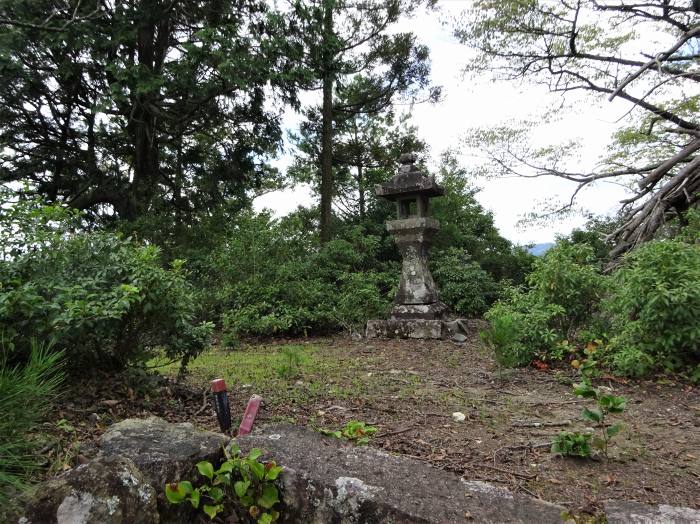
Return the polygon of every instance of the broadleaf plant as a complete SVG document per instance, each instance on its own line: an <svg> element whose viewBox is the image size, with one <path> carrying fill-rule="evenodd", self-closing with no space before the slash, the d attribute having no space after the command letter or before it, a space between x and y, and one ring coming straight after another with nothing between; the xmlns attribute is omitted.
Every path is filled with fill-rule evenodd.
<svg viewBox="0 0 700 524"><path fill-rule="evenodd" d="M229 510L235 512L242 523L252 520L260 524L269 524L279 519L280 514L276 507L280 502L279 491L275 483L283 468L272 461L262 462L258 460L262 455L262 451L257 448L251 449L247 456L242 456L240 449L234 445L225 451L226 459L217 469L208 461L199 462L196 466L204 481L202 485L196 488L187 480L166 485L165 494L169 502L177 504L187 501L195 508L200 509L213 520L218 515Z"/></svg>
<svg viewBox="0 0 700 524"><path fill-rule="evenodd" d="M585 399L596 400L597 408L584 408L581 414L583 419L594 424L595 428L599 431L600 436L596 436L577 432L562 432L552 441L551 452L556 455L567 456L590 457L593 453L591 445L607 457L610 440L621 431L622 427L621 423L607 424L606 419L610 413L621 413L626 409L626 398L607 394L603 394L588 383L584 383L574 386L574 394Z"/></svg>
<svg viewBox="0 0 700 524"><path fill-rule="evenodd" d="M351 420L340 430L335 431L326 429L320 429L320 432L325 435L341 439L346 439L351 441L358 445L365 445L369 443L369 438L379 430L375 426L368 425L364 422L355 420Z"/></svg>

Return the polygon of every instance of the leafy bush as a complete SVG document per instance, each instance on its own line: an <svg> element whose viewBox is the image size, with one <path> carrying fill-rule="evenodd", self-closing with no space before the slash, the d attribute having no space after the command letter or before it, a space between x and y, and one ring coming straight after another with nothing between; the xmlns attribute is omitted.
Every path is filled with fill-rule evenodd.
<svg viewBox="0 0 700 524"><path fill-rule="evenodd" d="M700 246L689 244L676 240L663 240L648 243L639 247L625 258L623 266L614 275L614 294L606 301L605 308L613 318L614 334L607 349L608 360L617 372L628 375L641 376L659 370L676 371L697 366L700 362L700 323L697 318L700 307Z"/></svg>
<svg viewBox="0 0 700 524"><path fill-rule="evenodd" d="M570 244L566 242L559 242L543 256L535 262L534 269L528 278L533 302L539 305L551 304L562 308L563 314L555 319L555 328L566 337L573 337L577 330L586 323L598 306L606 290L606 281L601 272L593 248L586 244Z"/></svg>
<svg viewBox="0 0 700 524"><path fill-rule="evenodd" d="M155 246L143 246L110 232L69 233L66 222L54 221L40 243L31 242L0 263L0 328L13 361L21 361L28 356L32 336L52 342L55 348L64 350L71 372L87 366L114 369L143 361L157 348L173 359L182 359L183 365L202 350L207 342L212 326L206 323L197 323L195 317L196 304L194 291L187 282L182 262L176 261L169 270L161 267L159 251ZM14 231L28 230L22 241L29 240L31 222L14 223ZM32 213L41 216L42 208L36 207Z"/></svg>
<svg viewBox="0 0 700 524"><path fill-rule="evenodd" d="M533 301L531 293L525 293L518 289L512 287L507 293L507 298L493 306L484 317L490 322L490 327L482 333L482 339L494 349L497 361L501 365L505 367L518 367L527 365L536 357L547 359L549 354L562 337L560 333L553 326L556 320L564 314L563 307L551 304L541 304Z"/></svg>
<svg viewBox="0 0 700 524"><path fill-rule="evenodd" d="M431 262L431 271L440 291L441 299L448 304L455 313L467 317L480 317L497 298L499 290L499 286L493 279L490 274L483 270L478 263L472 260L468 252L463 249L452 248L435 254Z"/></svg>
<svg viewBox="0 0 700 524"><path fill-rule="evenodd" d="M484 317L492 323L490 329L485 331L482 337L494 350L499 363L506 367L527 365L535 358L546 360L558 360L564 356L559 342L574 337L589 321L596 310L605 290L606 280L600 273L591 246L560 242L543 257L535 262L534 270L528 277L529 289L511 288L506 290L503 298L490 309Z"/></svg>
<svg viewBox="0 0 700 524"><path fill-rule="evenodd" d="M39 442L37 438L37 431L45 416L51 409L59 388L64 379L62 353L53 351L48 345L42 346L32 341L28 359L25 364L13 366L9 365L4 347L0 365L0 453L0 519L3 511L10 509L12 493L23 489L26 482L39 467L42 458L38 454Z"/></svg>
<svg viewBox="0 0 700 524"><path fill-rule="evenodd" d="M292 220L273 221L265 214L241 217L230 236L212 256L210 273L218 275L219 284L217 309L222 311L222 323L226 340L233 343L239 336L264 336L336 331L341 328L351 331L359 329L367 319L381 315L388 309L393 292L393 288L398 282L398 267L394 264L380 264L375 256L380 244L378 237L363 234L359 228L347 231L343 237L319 246L312 235L299 229Z"/></svg>

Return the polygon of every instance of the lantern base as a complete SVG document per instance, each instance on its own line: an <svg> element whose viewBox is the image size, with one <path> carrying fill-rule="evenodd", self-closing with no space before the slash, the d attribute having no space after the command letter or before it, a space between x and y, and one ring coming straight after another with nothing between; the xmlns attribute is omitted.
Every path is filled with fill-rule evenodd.
<svg viewBox="0 0 700 524"><path fill-rule="evenodd" d="M403 319L392 319L388 320L371 320L367 322L366 333L366 338L401 338L424 339L444 339L445 323L441 320Z"/></svg>
<svg viewBox="0 0 700 524"><path fill-rule="evenodd" d="M448 308L443 302L436 302L431 304L395 304L391 311L391 319L396 320L443 320L448 312Z"/></svg>
<svg viewBox="0 0 700 524"><path fill-rule="evenodd" d="M387 320L371 320L366 323L366 338L392 338L415 339L447 339L457 342L464 342L474 335L479 327L474 321L459 318L454 320L410 319L391 318Z"/></svg>

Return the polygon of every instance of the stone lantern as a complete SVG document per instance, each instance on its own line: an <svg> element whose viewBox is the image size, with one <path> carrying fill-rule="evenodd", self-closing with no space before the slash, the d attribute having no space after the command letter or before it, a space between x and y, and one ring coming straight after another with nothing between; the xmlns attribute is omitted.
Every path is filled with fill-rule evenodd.
<svg viewBox="0 0 700 524"><path fill-rule="evenodd" d="M400 167L397 174L389 181L375 186L377 196L396 202L397 220L387 221L386 228L394 237L402 257L402 271L390 318L386 320L370 320L367 325L367 337L431 338L442 338L447 307L440 301L438 291L428 267L428 252L433 238L439 227L438 221L430 215L430 198L444 195L444 189L432 178L425 175L415 166L416 156L412 154L405 154L400 157Z"/></svg>

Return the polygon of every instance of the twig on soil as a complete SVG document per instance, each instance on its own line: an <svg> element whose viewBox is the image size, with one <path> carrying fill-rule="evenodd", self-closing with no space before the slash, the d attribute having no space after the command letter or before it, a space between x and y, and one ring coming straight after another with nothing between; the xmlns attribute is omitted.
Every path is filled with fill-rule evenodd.
<svg viewBox="0 0 700 524"><path fill-rule="evenodd" d="M374 438L384 438L386 437L400 434L416 429L416 426L410 426L412 427L405 428L398 430L386 433L383 433L375 436Z"/></svg>
<svg viewBox="0 0 700 524"><path fill-rule="evenodd" d="M209 388L207 387L203 389L202 396L202 403L201 407L194 413L195 418L197 416L205 410L208 406L209 405L208 400L208 396Z"/></svg>
<svg viewBox="0 0 700 524"><path fill-rule="evenodd" d="M518 484L517 487L518 490L522 491L531 496L540 500L542 500L542 498L526 488L520 484Z"/></svg>
<svg viewBox="0 0 700 524"><path fill-rule="evenodd" d="M516 421L510 425L516 427L552 427L570 425L572 421L568 420L561 421L544 422L530 421Z"/></svg>
<svg viewBox="0 0 700 524"><path fill-rule="evenodd" d="M528 480L532 480L536 478L536 475L532 475L508 470L494 466L492 466L485 464L482 463L478 464L472 464L473 467L481 467L485 468L505 474L511 475L518 478L522 478ZM463 475L464 477L466 474L466 470Z"/></svg>
<svg viewBox="0 0 700 524"><path fill-rule="evenodd" d="M498 453L504 450L514 451L523 450L527 450L531 451L535 449L542 448L548 448L551 446L551 442L547 442L535 444L529 443L524 445L512 446L505 446L497 449L493 452L492 456L492 460L495 465Z"/></svg>

